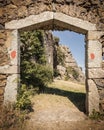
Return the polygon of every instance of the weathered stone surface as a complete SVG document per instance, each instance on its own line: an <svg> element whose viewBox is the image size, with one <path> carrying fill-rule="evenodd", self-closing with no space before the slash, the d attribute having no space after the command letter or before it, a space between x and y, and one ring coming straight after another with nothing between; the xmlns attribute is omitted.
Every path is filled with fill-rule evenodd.
<svg viewBox="0 0 104 130"><path fill-rule="evenodd" d="M0 66L2 66L8 64L9 64L9 60L6 46L5 45L5 41L7 37L6 36L6 31L2 30L0 30Z"/></svg>
<svg viewBox="0 0 104 130"><path fill-rule="evenodd" d="M22 0L24 1L18 0L6 0L4 1L0 2L1 6L5 6L4 12L5 14L5 9L6 11L6 19L4 14L3 19L2 22L3 22L7 21L11 19L11 20L17 18L22 18L20 17L19 17L17 11L18 13L18 9L13 9L13 11L9 11L13 8L11 6L8 10L7 6L12 4L13 5L18 7L19 9L22 6L27 6L28 8L26 10L30 9L29 10L29 14L31 14L32 13L30 8L33 6L34 8L35 6L34 10L34 14L37 14L37 11L39 15L39 13L47 10L49 11L55 10L53 9L54 7L56 12L63 12L63 9L60 7L64 6L64 10L70 3L71 8L68 9L71 10L66 13L66 12L63 13L68 14L72 16L76 16L81 18L82 19L86 19L87 17L87 21L91 21L93 23L98 23L98 24L103 22L103 20L102 20L104 15L103 2L99 1L92 1L86 2L83 0L77 1L79 0L54 0L56 1L48 0L49 1L45 0ZM80 10L80 7L84 9L86 9L86 10L83 14L82 10L81 13L77 13L79 12L75 10ZM97 27L101 29L102 31L103 29L104 28L100 28L102 27L98 25ZM55 7L51 5L54 3L55 3ZM24 16L22 17L25 17L25 13ZM41 5L41 9L40 7ZM90 7L91 5L91 9ZM45 5L47 6L44 6Z"/></svg>
<svg viewBox="0 0 104 130"><path fill-rule="evenodd" d="M68 81L68 79L77 81L83 83L85 82L85 78L84 74L81 69L77 64L77 63L74 58L69 48L69 47L62 45L57 42L57 39L54 44L54 54L53 52L54 60L54 69L57 69L60 75L60 79L66 80L65 79L65 77ZM61 62L58 61L58 57L59 53L60 53L64 54L63 59L63 61ZM76 72L78 75L78 77L77 78L73 77L76 76L72 73Z"/></svg>
<svg viewBox="0 0 104 130"><path fill-rule="evenodd" d="M56 3L63 4L64 2L64 0L55 0Z"/></svg>
<svg viewBox="0 0 104 130"><path fill-rule="evenodd" d="M0 96L4 94L4 91L1 87L0 90Z"/></svg>
<svg viewBox="0 0 104 130"><path fill-rule="evenodd" d="M9 56L8 54L10 61L10 65L16 66L20 65L20 60L19 56L20 52L19 54L19 48L18 43L19 45L18 35L18 31L17 30L13 30L13 31L8 32L7 37L6 46L8 47L8 51L7 49Z"/></svg>
<svg viewBox="0 0 104 130"><path fill-rule="evenodd" d="M4 90L7 80L7 76L3 74L0 74L0 106L2 106L4 98Z"/></svg>
<svg viewBox="0 0 104 130"><path fill-rule="evenodd" d="M91 23L87 21L82 20L77 18L71 17L61 13L55 13L54 15L55 23L58 24L59 24L59 20L61 24L59 25L61 26L65 26L66 25L68 29L72 30L76 32L79 32L80 34L80 32L85 34L87 32L85 31L92 30L96 30L96 25ZM70 26L69 28L67 25L68 23ZM62 22L64 23L61 23Z"/></svg>
<svg viewBox="0 0 104 130"><path fill-rule="evenodd" d="M99 89L102 88L104 88L104 76L103 78L97 79L93 79Z"/></svg>
<svg viewBox="0 0 104 130"><path fill-rule="evenodd" d="M19 70L19 66L7 66L9 65L1 67L0 68L0 73L3 74L15 74L20 73Z"/></svg>
<svg viewBox="0 0 104 130"><path fill-rule="evenodd" d="M18 6L25 5L29 5L34 2L31 0L21 0L23 1L19 0L10 0L14 3L13 4Z"/></svg>
<svg viewBox="0 0 104 130"><path fill-rule="evenodd" d="M62 79L64 79L66 71L66 68L60 65L57 65L57 70L58 70L60 74Z"/></svg>
<svg viewBox="0 0 104 130"><path fill-rule="evenodd" d="M88 82L88 87L87 85L88 89L87 96L88 99L87 100L88 104L86 105L90 105L88 107L88 113L91 114L94 108L96 111L99 111L99 96L98 92L97 87L93 80L89 79Z"/></svg>
<svg viewBox="0 0 104 130"><path fill-rule="evenodd" d="M104 33L104 32L100 31L88 31L87 36L87 40L96 40L100 39L100 38Z"/></svg>
<svg viewBox="0 0 104 130"><path fill-rule="evenodd" d="M101 68L91 68L93 69L88 69L88 78L96 78L101 79L99 78L104 78L104 70Z"/></svg>
<svg viewBox="0 0 104 130"><path fill-rule="evenodd" d="M10 24L8 24L8 28L13 29L17 29L28 27L27 29L40 29L38 28L45 29L54 29L63 30L68 29L77 32L85 34L89 31L87 40L95 40L100 39L99 40L103 47L104 45L104 34L99 38L99 36L104 29L104 1L102 0L87 0L85 3L85 0L53 0L55 1L49 0L0 0L0 29L3 29L5 24L13 20L18 20ZM86 57L88 56L86 67L86 68L91 67L100 67L104 68L104 64L102 61L102 55L100 51L99 52L100 46L100 44L98 48L94 43L90 48L86 48L89 49L88 54ZM0 66L1 66L9 64L8 60L8 56L6 47L10 48L11 46L11 39L8 39L8 41L5 45L6 36L2 36L0 40ZM52 13L52 17L49 16L51 15L47 15L47 19L43 14L39 15L41 17L37 17L41 20L37 22L34 18L29 20L28 18L31 14L34 15L41 13L45 11L50 11L58 13L57 16ZM71 17L71 22L69 18L63 17L66 16L61 14L63 13ZM90 33L93 29L99 31L99 34L94 31L94 34ZM17 61L11 59L11 64L17 63ZM13 37L15 37L13 41L13 42L15 46L16 38L13 34ZM18 21L20 19L25 17L27 17L27 19ZM9 55L15 50L9 50ZM91 75L93 75L93 77L95 72L91 72ZM94 98L94 102L96 101L96 97L92 97ZM29 27L31 24L36 26L33 26ZM0 82L1 85L6 84ZM53 17L55 17L55 20L53 20ZM104 101L102 99L103 103L104 105ZM41 24L39 26L38 22L39 23ZM70 21L70 25L69 23L68 21ZM79 21L83 21L83 23L81 22ZM54 22L54 26L53 28L53 24ZM12 46L13 48L13 43ZM101 50L102 51L102 47Z"/></svg>
<svg viewBox="0 0 104 130"><path fill-rule="evenodd" d="M42 24L40 23L44 24L41 22L44 22L49 21L49 23L51 19L52 21L53 17L53 13L51 12L45 12L43 13L42 13L38 15L32 15L28 17L27 17L24 19L19 20L15 20L5 24L5 28L8 29L19 29L34 25L38 26L35 24L40 24L38 23Z"/></svg>
<svg viewBox="0 0 104 130"><path fill-rule="evenodd" d="M17 94L18 80L19 76L18 78L19 75L17 74L13 74L7 77L7 83L5 89L4 97L4 101L5 103L10 102L15 102L16 100Z"/></svg>
<svg viewBox="0 0 104 130"><path fill-rule="evenodd" d="M91 40L87 42L89 43L85 44L87 45L87 54L86 54L88 57L88 59L86 59L87 61L86 67L91 68L91 67L94 68L95 67L96 68L100 67L101 69L102 65L102 46L100 42L99 41L95 41Z"/></svg>
<svg viewBox="0 0 104 130"><path fill-rule="evenodd" d="M100 38L99 40L104 48L104 33Z"/></svg>
<svg viewBox="0 0 104 130"><path fill-rule="evenodd" d="M0 73L0 80L6 79L6 75L1 75Z"/></svg>
<svg viewBox="0 0 104 130"><path fill-rule="evenodd" d="M95 24L93 24L89 22L76 18L71 17L61 13L48 12L47 10L47 12L39 14L40 15L32 15L24 19L19 20L15 20L5 24L5 27L8 29L20 29L30 26L34 25L35 29L36 28L35 24L39 24L40 23L41 25L41 22L52 21L54 18L54 24L56 24L56 26L60 24L61 27L62 25L62 28L66 28L80 33L80 32L85 34L88 30L96 30L96 28ZM42 16L42 20L41 18Z"/></svg>
<svg viewBox="0 0 104 130"><path fill-rule="evenodd" d="M28 15L28 12L26 6L21 6L18 10L18 17L24 17Z"/></svg>

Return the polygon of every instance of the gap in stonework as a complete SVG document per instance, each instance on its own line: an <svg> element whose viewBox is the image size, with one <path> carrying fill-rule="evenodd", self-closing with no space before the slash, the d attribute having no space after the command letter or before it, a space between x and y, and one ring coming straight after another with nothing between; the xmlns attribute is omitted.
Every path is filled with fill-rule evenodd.
<svg viewBox="0 0 104 130"><path fill-rule="evenodd" d="M57 111L55 110L60 111L59 108L64 110L65 108L69 111L74 111L74 106L76 110L76 112L81 111L81 112L85 112L85 74L85 61L85 49L84 36L73 32L67 31L56 31L32 30L34 31L20 32L20 37L21 41L20 46L20 50L21 55L20 57L21 61L20 65L21 77L21 83L20 92L26 91L31 93L34 95L32 100L36 106L34 104L34 109L37 109L37 112L39 107L44 111L51 108L54 114Z"/></svg>

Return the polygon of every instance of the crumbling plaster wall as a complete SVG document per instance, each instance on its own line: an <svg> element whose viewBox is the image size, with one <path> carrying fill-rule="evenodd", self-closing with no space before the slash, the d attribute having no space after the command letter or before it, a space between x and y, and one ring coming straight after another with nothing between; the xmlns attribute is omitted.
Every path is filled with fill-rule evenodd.
<svg viewBox="0 0 104 130"><path fill-rule="evenodd" d="M0 86L0 103L3 102L3 97L5 96L4 91L4 89L7 84L8 87L6 80L8 80L12 74L12 73L16 75L15 77L19 78L18 77L18 75L19 71L17 66L18 66L19 61L17 59L15 62L15 57L19 55L19 54L14 50L18 48L16 44L16 46L14 46L15 43L11 44L11 37L18 34L12 33L12 32L16 30L9 30L5 29L5 23L6 23L13 20L17 20L33 15L39 14L46 11L56 12L60 12L69 16L81 19L92 23L97 25L96 26L97 30L92 32L89 31L87 35L86 36L86 43L87 41L86 48L86 55L88 55L89 59L86 58L86 69L87 83L86 87L87 91L87 96L91 98L90 99L88 98L87 104L93 107L93 103L96 102L98 104L100 98L100 106L101 110L104 110L104 65L103 60L100 64L101 56L104 52L104 1L102 0L50 0L0 0L0 69L1 67L0 74L0 81L1 79ZM58 24L57 24L53 26L50 22L49 26L44 26L46 30L50 27L52 29L64 29ZM96 61L92 62L95 57L95 55L93 54L97 54ZM96 86L96 90L97 92L93 92L93 88L95 88ZM2 70L2 66L6 66L3 68ZM93 93L98 93L98 95L97 95ZM98 41L97 44L96 43L96 41ZM12 65L12 69L10 68ZM95 99L95 95L97 98ZM96 100L97 101L92 100L94 99ZM39 18L42 19L42 17ZM93 50L94 53L92 53ZM12 99L14 99L13 96ZM97 45L96 47L95 44ZM100 60L99 58L100 55Z"/></svg>

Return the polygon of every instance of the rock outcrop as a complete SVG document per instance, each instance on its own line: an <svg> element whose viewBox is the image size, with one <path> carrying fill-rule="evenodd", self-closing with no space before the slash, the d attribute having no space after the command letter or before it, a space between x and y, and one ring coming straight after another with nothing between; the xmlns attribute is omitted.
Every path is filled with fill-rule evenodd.
<svg viewBox="0 0 104 130"><path fill-rule="evenodd" d="M59 38L52 35L52 31L43 31L43 43L45 48L46 58L47 64L55 71L53 72L58 74L55 74L55 77L59 79L68 80L72 80L80 82L84 82L85 81L85 77L83 72L82 71L80 67L78 67L77 63L74 58L70 50L71 49L61 44L59 44Z"/></svg>
<svg viewBox="0 0 104 130"><path fill-rule="evenodd" d="M54 58L54 69L56 69L56 70L59 74L58 78L66 80L75 80L80 82L84 82L85 81L85 77L83 72L82 71L81 67L78 66L77 63L74 58L70 50L71 49L66 46L59 44L59 42L57 41L53 43L55 44L54 47L54 54L53 52L54 56L53 54Z"/></svg>

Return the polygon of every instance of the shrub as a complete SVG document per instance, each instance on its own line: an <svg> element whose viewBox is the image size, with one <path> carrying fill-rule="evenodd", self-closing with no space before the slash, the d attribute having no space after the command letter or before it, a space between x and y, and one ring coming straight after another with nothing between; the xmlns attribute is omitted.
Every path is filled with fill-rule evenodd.
<svg viewBox="0 0 104 130"><path fill-rule="evenodd" d="M70 79L69 74L70 74L77 80L79 76L79 73L73 68L69 66L69 67L66 68L66 77L67 81L69 77Z"/></svg>
<svg viewBox="0 0 104 130"><path fill-rule="evenodd" d="M46 84L47 86L47 83L51 81L53 77L52 69L48 66L46 65L45 50L43 46L42 39L43 41L43 32L40 30L38 31L25 32L21 34L21 42L22 40L21 48L21 82L22 84L26 84L27 87L33 86L34 88L37 87L41 90L42 89L43 89Z"/></svg>
<svg viewBox="0 0 104 130"><path fill-rule="evenodd" d="M97 111L94 109L93 108L92 114L90 116L91 119L96 120L104 120L104 112L102 112L102 113Z"/></svg>
<svg viewBox="0 0 104 130"><path fill-rule="evenodd" d="M32 93L31 92L31 88L35 90L36 90L37 87L40 92L44 91L45 86L50 82L52 81L53 77L52 69L48 66L46 64L46 60L45 49L43 43L43 31L39 30L37 31L33 31L25 32L21 33L21 43L20 47L21 51L21 62L20 66L21 72L21 83L20 87L18 91L18 95L17 99L16 108L20 109L21 110L27 110L31 111L32 109L32 105L30 100L29 97Z"/></svg>
<svg viewBox="0 0 104 130"><path fill-rule="evenodd" d="M26 110L31 111L32 109L32 105L30 100L29 97L31 95L30 91L27 90L29 89L27 89L25 84L21 85L21 86L18 91L17 101L16 104L16 108L22 110Z"/></svg>

